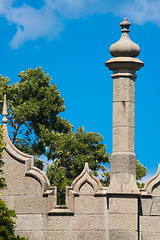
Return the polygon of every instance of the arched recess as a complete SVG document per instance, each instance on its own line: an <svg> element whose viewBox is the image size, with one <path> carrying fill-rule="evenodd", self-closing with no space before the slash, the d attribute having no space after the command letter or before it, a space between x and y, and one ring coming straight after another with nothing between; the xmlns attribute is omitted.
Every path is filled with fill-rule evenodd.
<svg viewBox="0 0 160 240"><path fill-rule="evenodd" d="M75 193L79 195L80 193L80 189L81 191L82 185L83 187L85 183L88 183L93 189L92 193L95 194L101 193L102 191L102 186L100 181L92 174L90 170L87 162L86 161L85 166L82 172L72 183L71 187Z"/></svg>

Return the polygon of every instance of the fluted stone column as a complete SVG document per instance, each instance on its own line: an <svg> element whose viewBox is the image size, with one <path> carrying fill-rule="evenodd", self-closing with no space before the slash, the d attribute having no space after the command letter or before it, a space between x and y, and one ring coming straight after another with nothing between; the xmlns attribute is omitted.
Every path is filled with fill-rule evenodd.
<svg viewBox="0 0 160 240"><path fill-rule="evenodd" d="M113 57L108 61L105 64L109 69L113 71L112 77L113 81L113 151L111 157L111 182L109 188L109 192L116 193L138 193L139 191L136 184L136 156L134 152L135 126L135 87L136 71L143 67L143 62L136 58L139 54L140 50L139 46L131 41L128 34L131 23L125 18L120 25L122 28L122 35L119 41L110 47L110 52Z"/></svg>

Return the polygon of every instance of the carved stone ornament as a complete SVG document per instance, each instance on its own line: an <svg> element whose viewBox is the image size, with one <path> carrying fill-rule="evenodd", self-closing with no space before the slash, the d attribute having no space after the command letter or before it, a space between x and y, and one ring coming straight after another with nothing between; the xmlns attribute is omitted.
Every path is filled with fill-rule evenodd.
<svg viewBox="0 0 160 240"><path fill-rule="evenodd" d="M114 44L111 45L110 50L111 55L115 57L135 57L139 55L140 51L140 50L139 46L132 41L131 40L129 37L128 33L130 32L129 28L131 24L132 23L128 22L127 18L124 18L123 22L120 23L120 25L122 28L121 33L122 31L122 35L119 41Z"/></svg>

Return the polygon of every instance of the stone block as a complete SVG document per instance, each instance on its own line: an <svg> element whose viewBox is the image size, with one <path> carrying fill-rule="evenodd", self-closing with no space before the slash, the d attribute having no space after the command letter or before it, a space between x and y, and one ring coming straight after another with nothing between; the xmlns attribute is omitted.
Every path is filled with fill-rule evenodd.
<svg viewBox="0 0 160 240"><path fill-rule="evenodd" d="M16 194L20 194L23 192L24 186L24 182L23 182L25 175L25 166L23 163L19 162L8 155L6 159L4 159L4 175L7 186L8 187L2 190L3 194L13 195Z"/></svg>
<svg viewBox="0 0 160 240"><path fill-rule="evenodd" d="M120 229L116 230L118 229L114 230L116 229L113 229L109 230L109 240L118 240L116 239L121 240L138 240L138 231L122 230Z"/></svg>
<svg viewBox="0 0 160 240"><path fill-rule="evenodd" d="M150 215L160 216L160 197L154 197L153 200L152 206L151 210Z"/></svg>
<svg viewBox="0 0 160 240"><path fill-rule="evenodd" d="M108 239L108 235L106 231L87 231L79 230L81 231L77 231L75 237L76 240L106 240Z"/></svg>
<svg viewBox="0 0 160 240"><path fill-rule="evenodd" d="M155 233L145 232L141 232L141 240L159 240L160 238L160 233Z"/></svg>
<svg viewBox="0 0 160 240"><path fill-rule="evenodd" d="M18 213L47 213L48 207L48 198L44 198L42 195L16 195L15 198L15 211Z"/></svg>
<svg viewBox="0 0 160 240"><path fill-rule="evenodd" d="M48 216L44 217L43 222L43 227L45 231L54 231L52 230L58 231L56 230L67 231L75 228L71 227L73 226L74 218L74 216L70 216L69 214L69 216L59 215L60 216L57 215L53 216Z"/></svg>
<svg viewBox="0 0 160 240"><path fill-rule="evenodd" d="M30 240L44 240L44 235L43 231L16 231L16 235L19 235L21 237L25 237L29 239Z"/></svg>
<svg viewBox="0 0 160 240"><path fill-rule="evenodd" d="M93 230L102 231L106 230L106 228L108 221L107 216L104 214L78 214L76 215L75 215L72 227L72 229L77 230L75 229L82 230L90 231Z"/></svg>
<svg viewBox="0 0 160 240"><path fill-rule="evenodd" d="M106 205L107 207L106 198L102 197L86 196L81 195L81 196L75 198L75 213L91 214L96 213L102 213L100 214L107 212Z"/></svg>
<svg viewBox="0 0 160 240"><path fill-rule="evenodd" d="M142 232L160 233L160 216L140 216L140 228Z"/></svg>
<svg viewBox="0 0 160 240"><path fill-rule="evenodd" d="M137 219L137 214L109 214L109 229L125 230L129 230L132 231L132 230L136 231L137 229L138 223L137 221L138 217Z"/></svg>
<svg viewBox="0 0 160 240"><path fill-rule="evenodd" d="M10 209L14 209L15 207L15 196L13 195L9 196L11 195L2 195L4 196L0 196L1 199L6 202L8 208Z"/></svg>
<svg viewBox="0 0 160 240"><path fill-rule="evenodd" d="M134 197L130 196L123 197L117 196L113 196L115 197L109 197L109 214L112 213L130 214L138 214L138 200L137 198L133 196Z"/></svg>
<svg viewBox="0 0 160 240"><path fill-rule="evenodd" d="M125 153L120 152L116 152L111 155L111 173L130 173L135 174L136 170L136 155L133 153L125 152L127 153L123 152Z"/></svg>
<svg viewBox="0 0 160 240"><path fill-rule="evenodd" d="M32 195L32 194L36 195L35 194L39 195L39 194L43 195L44 192L42 187L39 181L35 178L31 176L25 176L24 181L23 180L24 187L23 194Z"/></svg>
<svg viewBox="0 0 160 240"><path fill-rule="evenodd" d="M142 214L143 216L148 215L149 217L151 210L153 199L151 198L142 198L141 201L142 210Z"/></svg>
<svg viewBox="0 0 160 240"><path fill-rule="evenodd" d="M26 214L20 215L22 214L17 214L16 225L16 230L19 231L41 231L43 227L43 218L42 214Z"/></svg>
<svg viewBox="0 0 160 240"><path fill-rule="evenodd" d="M118 127L116 126L123 127L134 127L135 125L135 103L131 102L122 101L120 102L113 102L113 127Z"/></svg>
<svg viewBox="0 0 160 240"><path fill-rule="evenodd" d="M51 231L44 231L44 238L41 240L72 240L76 239L75 236L75 232L71 230L67 231L60 230L54 231L55 230Z"/></svg>
<svg viewBox="0 0 160 240"><path fill-rule="evenodd" d="M133 152L134 154L134 131L135 131L133 127L113 127L113 152Z"/></svg>
<svg viewBox="0 0 160 240"><path fill-rule="evenodd" d="M123 78L122 77L118 78L114 78L113 81L113 101L131 101L135 102L135 81L131 79L127 78Z"/></svg>

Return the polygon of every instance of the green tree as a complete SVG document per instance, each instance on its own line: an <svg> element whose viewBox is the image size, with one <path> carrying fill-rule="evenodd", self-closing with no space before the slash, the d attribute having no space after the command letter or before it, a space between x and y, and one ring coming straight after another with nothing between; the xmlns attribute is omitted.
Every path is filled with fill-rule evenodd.
<svg viewBox="0 0 160 240"><path fill-rule="evenodd" d="M18 236L15 236L15 223L14 218L16 218L16 215L14 210L11 210L7 207L5 202L0 199L0 240L27 240L26 238ZM2 152L5 145L3 142L3 135L2 125L0 125L0 171L1 175L3 173L2 169L1 169L4 163L3 162L1 159L2 155ZM0 177L0 189L2 189L5 187L6 187L5 181L3 177Z"/></svg>
<svg viewBox="0 0 160 240"><path fill-rule="evenodd" d="M5 77L0 76L0 106L2 110L3 96L5 92L7 94L9 113L8 119L12 130L10 133L10 137L13 143L22 151L36 156L36 166L43 170L43 162L37 158L44 153L50 161L52 159L52 163L47 168L47 175L52 184L58 186L59 198L59 203L63 203L65 189L66 185L70 185L74 178L83 170L84 162L89 162L89 166L95 176L99 176L103 185L109 184L110 177L109 173L106 169L107 163L109 163L109 155L106 151L106 146L102 142L104 138L98 134L100 133L89 132L85 132L83 127L78 128L76 132L73 131L73 126L59 115L65 110L64 101L57 89L56 83L51 85L51 77L43 71L41 67L34 69L29 69L25 72L21 72L18 76L20 77L20 81L9 86L9 79ZM136 178L140 179L145 174L145 170L144 166L137 163L137 171L140 171Z"/></svg>
<svg viewBox="0 0 160 240"><path fill-rule="evenodd" d="M95 176L98 176L98 170L106 171L106 168L104 164L109 163L109 155L106 151L106 146L102 142L104 138L98 134L100 133L90 132L85 132L83 127L79 127L76 132L70 131L66 134L62 133L58 133L54 136L55 138L51 147L50 152L48 157L53 161L51 165L48 165L47 171L47 175L51 183L58 186L58 203L60 204L64 203L65 189L66 185L70 186L72 182L82 171L84 167L85 162L88 162L90 168Z"/></svg>
<svg viewBox="0 0 160 240"><path fill-rule="evenodd" d="M140 182L140 181L142 178L142 177L146 176L147 172L147 170L145 166L142 164L138 162L140 161L136 160L136 178L138 187L141 189L144 187L144 182Z"/></svg>
<svg viewBox="0 0 160 240"><path fill-rule="evenodd" d="M15 84L9 85L9 79L5 77L0 76L0 106L2 111L3 97L4 93L7 93L9 116L8 115L9 124L12 128L12 132L10 132L11 141L21 150L27 153L33 154L39 156L46 153L46 146L49 146L50 142L50 138L53 132L63 132L65 133L72 129L72 125L67 121L60 116L59 114L65 110L64 101L59 92L57 88L56 84L50 85L51 78L39 67L35 69L29 69L25 72L20 72L19 76L21 80Z"/></svg>

